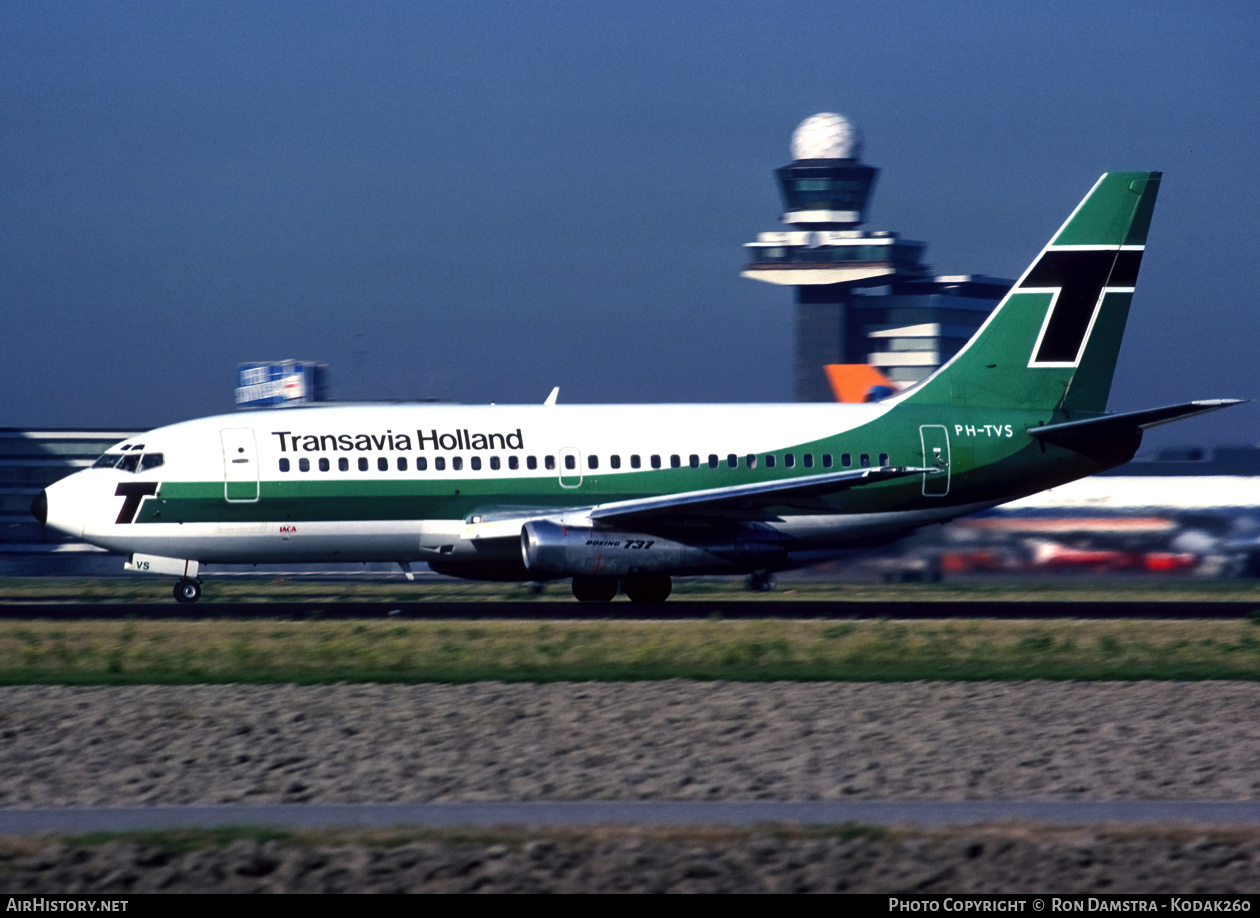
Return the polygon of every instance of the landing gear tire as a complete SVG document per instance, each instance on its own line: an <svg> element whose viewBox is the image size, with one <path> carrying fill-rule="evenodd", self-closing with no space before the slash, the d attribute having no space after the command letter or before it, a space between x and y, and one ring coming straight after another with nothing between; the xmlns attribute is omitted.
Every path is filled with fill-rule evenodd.
<svg viewBox="0 0 1260 918"><path fill-rule="evenodd" d="M181 603L193 603L197 602L201 595L202 591L201 585L199 581L187 578L184 578L177 582L174 588L174 598Z"/></svg>
<svg viewBox="0 0 1260 918"><path fill-rule="evenodd" d="M672 590L672 580L667 574L657 576L641 576L627 578L625 582L625 593L632 603L641 604L657 604L665 602Z"/></svg>
<svg viewBox="0 0 1260 918"><path fill-rule="evenodd" d="M616 578L580 575L572 577L572 591L575 598L580 602L611 602L617 594L618 583Z"/></svg>
<svg viewBox="0 0 1260 918"><path fill-rule="evenodd" d="M745 581L745 587L748 591L761 593L773 591L774 586L774 580L772 576L769 572L762 571L750 574Z"/></svg>

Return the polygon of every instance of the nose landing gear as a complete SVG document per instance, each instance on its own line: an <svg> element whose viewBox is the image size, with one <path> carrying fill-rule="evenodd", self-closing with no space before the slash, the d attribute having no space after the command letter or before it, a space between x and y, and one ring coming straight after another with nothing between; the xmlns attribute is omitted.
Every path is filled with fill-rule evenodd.
<svg viewBox="0 0 1260 918"><path fill-rule="evenodd" d="M201 595L202 589L200 581L189 578L182 578L175 584L174 591L174 598L181 603L193 603L197 602Z"/></svg>

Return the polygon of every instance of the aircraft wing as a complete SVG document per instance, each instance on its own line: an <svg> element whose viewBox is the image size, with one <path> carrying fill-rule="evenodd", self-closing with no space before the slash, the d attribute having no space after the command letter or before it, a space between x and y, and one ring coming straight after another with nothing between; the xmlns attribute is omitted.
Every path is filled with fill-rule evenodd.
<svg viewBox="0 0 1260 918"><path fill-rule="evenodd" d="M887 466L852 470L771 481L616 501L587 508L545 508L474 515L464 527L463 538L472 540L517 537L523 523L564 514L581 514L593 520L618 523L664 515L676 516L688 511L698 513L780 506L875 482L922 474L937 474L944 470L934 467Z"/></svg>
<svg viewBox="0 0 1260 918"><path fill-rule="evenodd" d="M809 498L865 484L913 475L939 473L940 468L902 467L869 468L743 485L633 499L598 505L588 513L592 519L607 521L621 521L631 517L641 517L677 513L684 510L701 511L760 507L789 504L798 499Z"/></svg>

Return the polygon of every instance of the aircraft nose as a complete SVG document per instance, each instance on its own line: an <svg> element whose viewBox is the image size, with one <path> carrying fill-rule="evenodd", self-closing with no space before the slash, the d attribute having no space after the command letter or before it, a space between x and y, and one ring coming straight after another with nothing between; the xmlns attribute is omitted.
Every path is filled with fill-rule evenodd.
<svg viewBox="0 0 1260 918"><path fill-rule="evenodd" d="M42 489L31 503L31 514L42 524L46 524L47 520L48 505L47 492Z"/></svg>

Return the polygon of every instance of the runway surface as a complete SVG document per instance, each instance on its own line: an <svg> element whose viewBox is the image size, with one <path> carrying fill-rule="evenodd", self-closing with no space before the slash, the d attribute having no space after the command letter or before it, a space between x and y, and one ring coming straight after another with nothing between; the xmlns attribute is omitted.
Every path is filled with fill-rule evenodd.
<svg viewBox="0 0 1260 918"><path fill-rule="evenodd" d="M688 620L714 618L743 619L893 618L898 619L979 618L1012 619L1088 618L1236 619L1260 612L1260 602L1212 601L1171 602L951 601L896 602L785 600L698 601L680 600L657 605L624 603L581 603L574 601L500 602L318 602L200 603L188 606L175 603L0 603L0 619L106 620L130 618L143 619L197 620L226 618L335 619L376 619L385 618L477 620L482 619L553 620L610 619Z"/></svg>
<svg viewBox="0 0 1260 918"><path fill-rule="evenodd" d="M759 824L838 825L847 823L941 827L1017 821L1062 825L1140 824L1260 825L1260 801L1123 801L634 801L508 802L430 804L334 804L47 808L0 810L0 835L107 832L248 826L300 829L339 827L467 827L694 826L751 826Z"/></svg>

